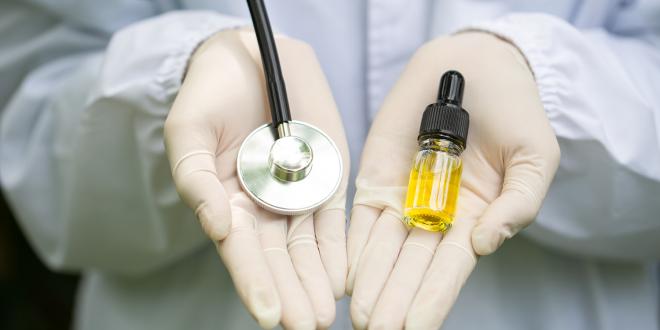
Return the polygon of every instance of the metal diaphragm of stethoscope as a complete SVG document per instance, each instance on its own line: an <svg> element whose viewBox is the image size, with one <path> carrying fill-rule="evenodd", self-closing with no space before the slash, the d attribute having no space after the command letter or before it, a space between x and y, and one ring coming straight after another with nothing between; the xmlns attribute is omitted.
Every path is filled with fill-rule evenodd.
<svg viewBox="0 0 660 330"><path fill-rule="evenodd" d="M292 120L289 109L285 86L280 67L276 47L265 7L262 0L247 0L259 47L264 70L272 122L259 127L246 137L239 150L237 160L237 173L242 188L255 202L265 209L279 214L296 215L312 212L331 198L337 190L342 177L342 160L338 149L331 139L319 129L305 122Z"/></svg>

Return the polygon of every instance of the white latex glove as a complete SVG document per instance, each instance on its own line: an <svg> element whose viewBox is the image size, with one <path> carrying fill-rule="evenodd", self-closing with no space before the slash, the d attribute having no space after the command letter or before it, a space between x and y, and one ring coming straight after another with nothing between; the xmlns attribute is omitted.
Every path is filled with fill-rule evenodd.
<svg viewBox="0 0 660 330"><path fill-rule="evenodd" d="M345 243L345 196L347 172L334 198L313 214L291 217L270 213L259 207L242 191L236 173L237 152L243 140L251 131L270 120L260 57L254 33L248 30L232 30L218 33L201 45L192 58L184 81L165 124L165 141L175 183L181 199L193 209L206 233L213 240L243 302L262 327L271 328L280 323L286 328L297 329L325 328L331 324L335 315L335 300L343 296L347 269ZM340 117L323 73L312 49L302 42L277 36L277 45L293 118L316 125L332 138L342 154L345 169L349 169L348 150Z"/></svg>
<svg viewBox="0 0 660 330"><path fill-rule="evenodd" d="M371 129L363 152L348 237L349 274L346 293L352 294L351 313L354 326L359 329L431 329L440 327L463 285L475 266L478 256L493 253L503 242L532 222L538 212L559 162L559 147L541 104L533 77L522 55L510 44L486 33L472 32L435 40L420 48L385 101ZM417 137L422 114L426 106L435 101L440 76L449 69L458 70L465 76L466 84L463 105L470 115L470 125L466 151L462 155L464 165L455 221L446 236L418 229L410 230L400 221L413 157L417 150Z"/></svg>

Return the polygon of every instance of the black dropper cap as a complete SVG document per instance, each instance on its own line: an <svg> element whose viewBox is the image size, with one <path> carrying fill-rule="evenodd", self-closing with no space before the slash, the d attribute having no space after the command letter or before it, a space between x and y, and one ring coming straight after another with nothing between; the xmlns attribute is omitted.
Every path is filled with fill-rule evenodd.
<svg viewBox="0 0 660 330"><path fill-rule="evenodd" d="M446 71L441 78L437 100L437 102L429 105L424 112L421 123L418 140L422 140L431 137L442 137L449 138L465 149L469 125L469 116L466 110L461 107L464 87L464 77L457 71Z"/></svg>

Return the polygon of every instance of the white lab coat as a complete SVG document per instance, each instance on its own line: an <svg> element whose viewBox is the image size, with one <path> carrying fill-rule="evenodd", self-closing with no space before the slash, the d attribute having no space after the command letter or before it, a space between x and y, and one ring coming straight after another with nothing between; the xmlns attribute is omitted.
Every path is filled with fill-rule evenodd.
<svg viewBox="0 0 660 330"><path fill-rule="evenodd" d="M276 30L309 42L316 50L344 119L350 144L353 176L370 121L410 55L427 39L468 27L490 31L516 43L532 66L547 115L558 137L562 152L561 165L537 221L493 256L482 258L445 323L445 329L658 329L658 301L656 261L660 256L660 7L659 1L593 0L518 1L428 0L311 1L281 0L269 2L270 15ZM180 202L173 187L162 141L163 122L178 87L189 55L198 43L217 30L248 24L245 1L165 0L78 1L4 0L0 4L0 176L4 192L28 238L42 259L55 270L83 272L75 316L77 329L246 329L258 327L241 305L213 247L204 236L190 211ZM337 329L350 327L345 305L338 310Z"/></svg>

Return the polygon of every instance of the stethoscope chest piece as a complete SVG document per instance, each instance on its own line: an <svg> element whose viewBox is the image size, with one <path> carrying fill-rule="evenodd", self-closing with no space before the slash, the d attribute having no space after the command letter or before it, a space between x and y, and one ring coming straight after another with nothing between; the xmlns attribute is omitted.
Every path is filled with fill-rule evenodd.
<svg viewBox="0 0 660 330"><path fill-rule="evenodd" d="M306 123L293 120L288 122L286 136L280 138L276 129L270 124L260 126L245 139L239 150L237 160L237 170L240 183L244 191L260 206L270 211L281 214L294 215L312 212L331 198L338 188L342 175L342 165L341 156L336 146L330 138L318 128Z"/></svg>
<svg viewBox="0 0 660 330"><path fill-rule="evenodd" d="M319 129L309 124L291 119L284 80L280 68L276 47L263 1L259 0L247 0L253 22L262 60L271 115L272 123L263 125L254 130L243 142L239 150L237 160L237 174L242 188L248 196L263 208L272 212L288 215L298 215L312 212L329 200L337 190L342 177L342 160L338 149L329 137Z"/></svg>

